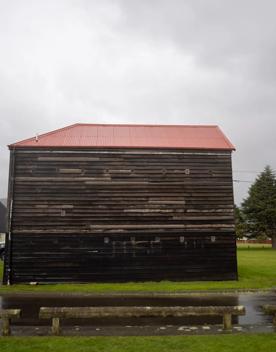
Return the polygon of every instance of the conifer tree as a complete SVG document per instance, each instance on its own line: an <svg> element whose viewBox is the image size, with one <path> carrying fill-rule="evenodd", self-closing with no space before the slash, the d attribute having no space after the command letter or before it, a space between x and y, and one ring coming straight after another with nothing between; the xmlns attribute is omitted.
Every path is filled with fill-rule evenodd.
<svg viewBox="0 0 276 352"><path fill-rule="evenodd" d="M247 225L248 230L253 236L258 237L261 235L265 235L272 239L272 247L276 250L276 178L274 173L270 166L266 166L264 170L256 179L249 190L248 196L242 204L242 209Z"/></svg>

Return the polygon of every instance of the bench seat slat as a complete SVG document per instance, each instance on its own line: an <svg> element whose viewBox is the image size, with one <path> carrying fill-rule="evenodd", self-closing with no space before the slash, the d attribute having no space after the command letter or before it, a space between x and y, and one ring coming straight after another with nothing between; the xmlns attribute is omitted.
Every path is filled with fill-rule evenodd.
<svg viewBox="0 0 276 352"><path fill-rule="evenodd" d="M0 309L0 317L1 319L6 318L12 319L13 318L19 318L20 316L21 310L19 309Z"/></svg>
<svg viewBox="0 0 276 352"><path fill-rule="evenodd" d="M172 316L176 317L204 315L211 316L228 314L235 315L245 315L245 308L242 306L219 306L197 307L192 306L158 307L123 306L121 307L41 307L39 315L40 319L63 318L84 318L107 317L131 317L160 316L165 317Z"/></svg>
<svg viewBox="0 0 276 352"><path fill-rule="evenodd" d="M272 315L276 313L276 305L263 305L262 307L264 310L266 314L268 314Z"/></svg>

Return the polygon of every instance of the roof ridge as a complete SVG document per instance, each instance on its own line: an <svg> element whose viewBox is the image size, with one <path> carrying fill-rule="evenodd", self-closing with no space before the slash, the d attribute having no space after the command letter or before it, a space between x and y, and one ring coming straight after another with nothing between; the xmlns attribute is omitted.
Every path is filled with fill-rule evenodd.
<svg viewBox="0 0 276 352"><path fill-rule="evenodd" d="M184 127L203 128L201 127L210 128L214 128L219 126L217 125L202 125L196 124L198 125L186 124L126 124L120 124L112 123L114 124L104 123L76 123L75 126L77 125L86 126L131 126L140 127L138 126L145 127Z"/></svg>

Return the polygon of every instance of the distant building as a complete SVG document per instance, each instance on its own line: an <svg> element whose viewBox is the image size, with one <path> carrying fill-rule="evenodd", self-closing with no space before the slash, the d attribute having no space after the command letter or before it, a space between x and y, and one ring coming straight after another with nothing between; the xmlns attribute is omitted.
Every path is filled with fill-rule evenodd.
<svg viewBox="0 0 276 352"><path fill-rule="evenodd" d="M217 126L111 125L78 124L10 145L10 157L9 202L11 210L10 242L6 251L4 274L4 283L37 282L101 282L161 280L237 280L236 243L234 228L231 153L235 149Z"/></svg>

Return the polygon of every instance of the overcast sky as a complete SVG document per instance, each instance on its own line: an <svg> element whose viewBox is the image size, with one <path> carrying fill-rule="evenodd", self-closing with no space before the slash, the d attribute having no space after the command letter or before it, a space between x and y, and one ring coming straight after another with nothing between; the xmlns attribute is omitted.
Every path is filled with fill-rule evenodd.
<svg viewBox="0 0 276 352"><path fill-rule="evenodd" d="M104 123L218 124L236 147L237 151L233 155L234 179L250 181L269 163L276 170L276 0L270 0L85 0L0 0L0 169L0 198L6 197L9 153L6 145L10 143L77 122ZM238 204L246 195L249 182L235 183L235 199Z"/></svg>

